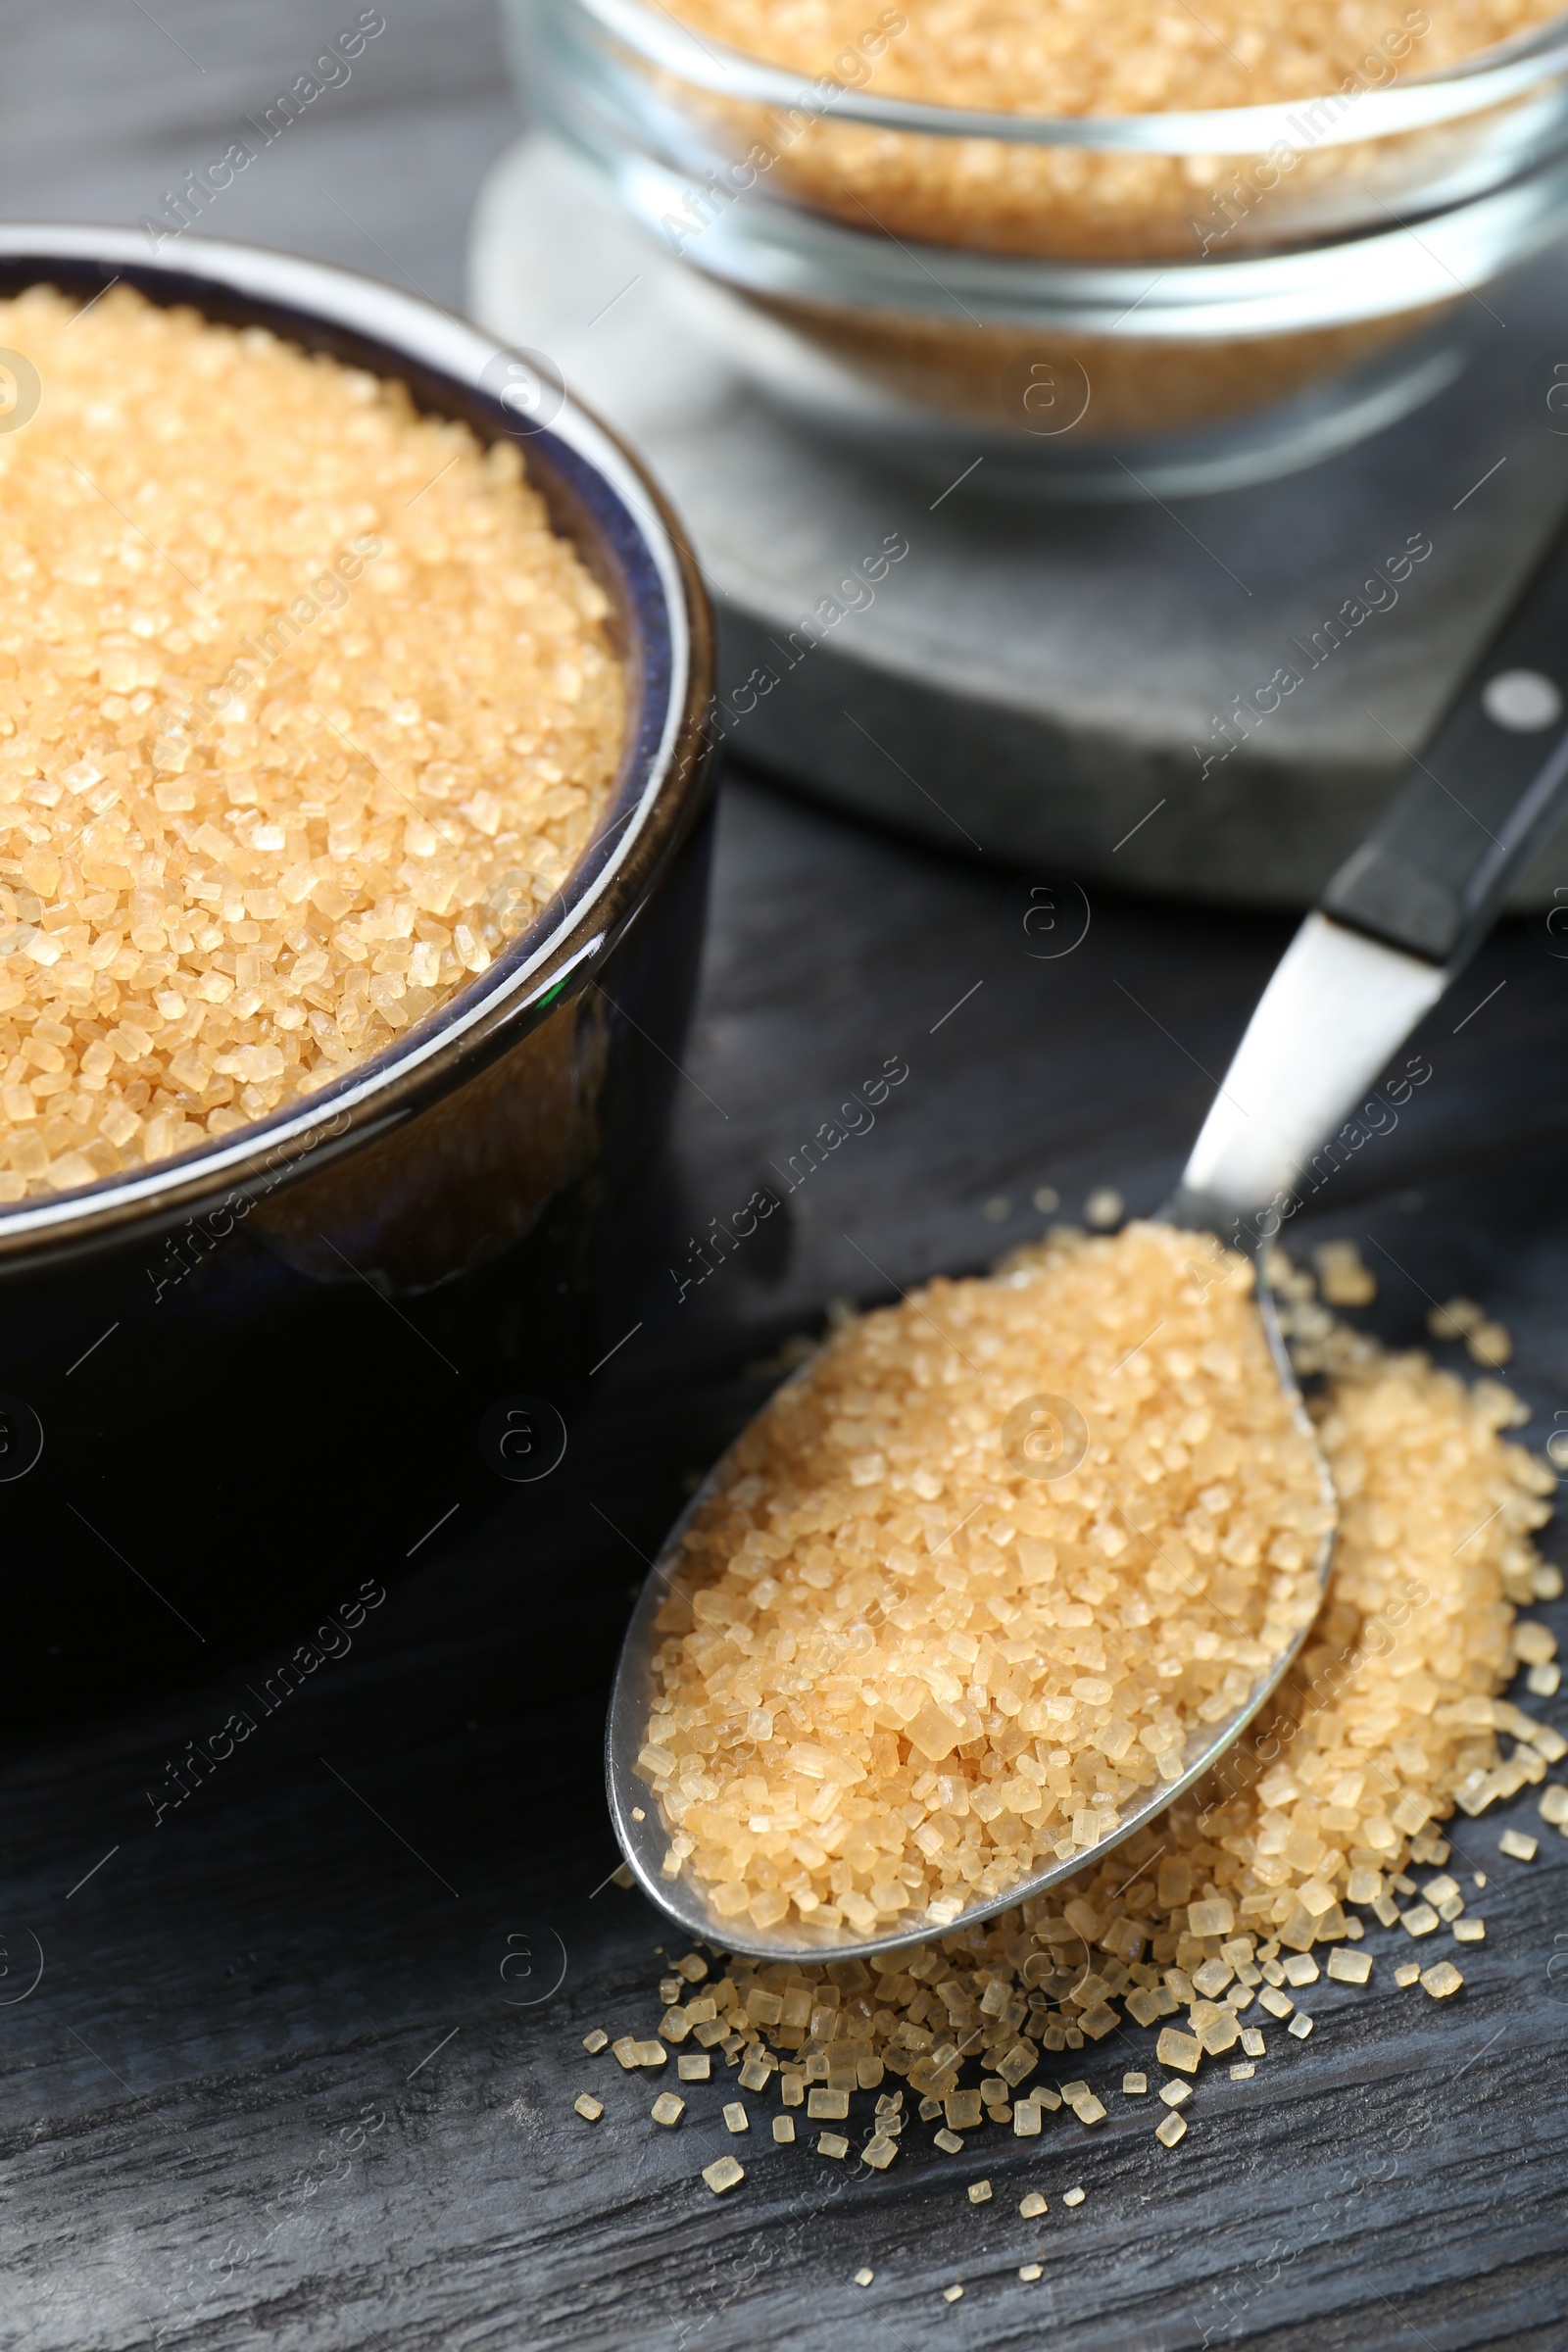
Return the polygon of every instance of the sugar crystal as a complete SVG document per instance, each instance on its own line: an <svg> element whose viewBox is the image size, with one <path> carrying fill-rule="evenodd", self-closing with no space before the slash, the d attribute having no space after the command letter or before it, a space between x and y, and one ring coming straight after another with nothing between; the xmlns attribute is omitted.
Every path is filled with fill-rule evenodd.
<svg viewBox="0 0 1568 2352"><path fill-rule="evenodd" d="M1111 1857L979 1927L861 1960L720 1961L711 1991L686 2001L690 2018L707 2002L725 2047L752 2065L780 2054L784 2103L803 2101L807 2083L847 2096L884 2066L906 2085L908 2108L935 2120L949 2099L965 2129L1010 2110L1015 2134L1061 2106L1060 2092L1028 2076L1085 2038L1081 2022L1097 2013L1168 2021L1186 2054L1239 2034L1233 2002L1256 1982L1267 1987L1267 2010L1295 2016L1286 1986L1324 1967L1332 1983L1369 1983L1370 1953L1354 1947L1349 1888L1408 1891L1414 1916L1460 1901L1440 1878L1419 1893L1409 1865L1443 1865L1448 1846L1429 1827L1479 1775L1509 1796L1543 1769L1544 1730L1499 1694L1509 1669L1509 1608L1535 1571L1529 1532L1544 1522L1549 1474L1500 1436L1519 1415L1506 1392L1484 1382L1472 1392L1414 1357L1387 1358L1358 1338L1322 1369L1330 1379L1314 1406L1328 1462L1354 1466L1319 1639L1346 1649L1365 1617L1386 1606L1391 1544L1431 1595L1404 1623L1392 1653L1370 1646L1332 1703L1305 1705L1290 1681L1280 1702L1298 1728L1282 1761L1256 1768L1242 1750L1218 1786L1195 1791ZM944 1821L983 1865L986 1823L1004 1824L988 1792L1003 1777L959 1756L907 1761L904 1820ZM821 1780L809 1823L840 1819L844 1858L873 1848L880 1817L858 1783ZM965 1677L1011 1672L1008 1624L971 1606L956 1662ZM1023 1781L1072 1765L1053 1723L1012 1754ZM842 1524L802 1555L813 1575L854 1579L854 1545L841 1557ZM751 1582L766 1589L773 1518L760 1513L746 1538ZM1194 1905L1228 1903L1233 1933L1193 1934ZM778 1870L814 1832L804 1819L772 1851ZM711 1656L747 1626L745 1615L710 1625ZM1001 1516L991 1549L1004 1556L1025 1539ZM755 1650L736 1638L730 1671L757 1672ZM921 1541L914 1499L892 1542ZM1250 2026L1239 2034L1248 2061L1263 2057L1263 2035ZM941 1546L956 1522L933 1511L927 1540ZM1167 2114L1191 2093L1185 2081L1160 2090ZM1135 1595L1148 1588L1136 1558L1120 1571ZM678 1779L690 1786L707 1753L696 1748ZM876 1632L873 1592L852 1595ZM1421 1981L1417 1960L1395 1971L1403 1985ZM957 2154L962 2138L945 2126L937 2144ZM1080 2079L1066 2084L1074 2105L1093 2095ZM864 1699L846 1690L841 1725ZM1505 1761L1497 1735L1524 1743Z"/></svg>
<svg viewBox="0 0 1568 2352"><path fill-rule="evenodd" d="M1324 1516L1315 1466L1272 1371L1246 1261L1220 1254L1213 1282L1190 1282L1191 1240L1161 1226L1134 1224L1113 1238L1051 1241L1019 1253L1008 1280L938 1282L910 1301L847 1323L744 1434L685 1540L688 1567L660 1611L653 1711L639 1764L688 1852L681 1869L769 1929L797 1916L870 1935L941 1903L999 1892L1043 1853L1094 1847L1122 1804L1179 1775L1185 1738L1243 1697L1257 1665L1289 1642L1318 1603L1309 1562ZM1087 1605L1106 1666L1087 1675L1045 1634L1058 1622L1057 1560L1087 1527L1079 1474L1042 1481L1018 1410L1049 1384L1077 1396L1063 1429L1094 1428L1096 1448L1147 1461L1133 1531L1114 1513L1094 1544L1110 1578L1106 1602ZM1179 1598L1183 1643L1212 1636L1212 1659L1160 1678L1165 1640L1129 1627L1108 1596L1122 1575ZM751 1673L789 1683L761 1751L731 1703L731 1624L745 1628ZM893 1838L842 1865L812 1839L809 1828L852 1792ZM842 1692L842 1640L882 1588L890 1555L907 1592L857 1659L858 1696ZM1182 1527L1225 1545L1227 1606L1213 1606ZM1228 1936L1236 1921L1230 1897L1208 1894L1192 1903L1193 1934ZM1066 2031L1097 2037L1118 2022L1102 1996ZM1120 1361L1162 1316L1162 1349L1135 1370ZM942 1627L981 1605L987 1640ZM1146 1431L1162 1411L1173 1434L1162 1454L1150 1451ZM1263 1555L1283 1542L1301 1567L1276 1575ZM1208 1460L1230 1463L1229 1484L1203 1471ZM681 1760L701 1754L702 1775L690 1785ZM1240 1638L1248 1668L1219 1656ZM908 1489L917 1470L931 1500ZM1115 1793L1101 1811L1106 1770Z"/></svg>
<svg viewBox="0 0 1568 2352"><path fill-rule="evenodd" d="M1202 2043L1196 2037L1168 2027L1160 2033L1156 2044L1155 2055L1159 2064L1175 2068L1187 2074L1195 2074L1202 2054Z"/></svg>
<svg viewBox="0 0 1568 2352"><path fill-rule="evenodd" d="M403 1038L558 902L609 801L626 724L626 678L608 632L606 596L528 482L515 439L484 448L465 423L421 414L406 388L257 328L207 322L191 308L155 306L122 282L85 306L43 284L0 303L0 344L25 350L48 389L37 416L6 442L0 577L0 664L13 698L0 753L0 900L14 952L0 956L0 1201L74 1188L222 1137L294 1102Z"/></svg>

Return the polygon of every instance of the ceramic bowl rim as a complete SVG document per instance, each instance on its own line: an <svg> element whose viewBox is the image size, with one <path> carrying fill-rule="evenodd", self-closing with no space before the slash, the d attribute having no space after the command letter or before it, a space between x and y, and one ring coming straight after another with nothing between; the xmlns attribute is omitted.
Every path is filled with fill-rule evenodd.
<svg viewBox="0 0 1568 2352"><path fill-rule="evenodd" d="M712 628L707 598L683 530L641 461L562 382L559 412L527 435L543 459L541 488L571 492L599 524L636 638L626 657L637 687L634 722L609 808L620 816L597 829L554 906L474 978L394 1043L320 1089L229 1135L68 1193L29 1197L0 1208L0 1269L90 1250L138 1227L159 1227L222 1193L243 1199L366 1144L447 1093L535 1022L562 993L582 987L640 907L666 855L697 815L710 763L704 736L712 676ZM385 364L377 371L451 391L453 414L476 413L500 436L515 424L483 376L504 369L517 349L423 298L328 264L264 248L181 234L174 260L151 252L144 232L56 223L0 223L0 280L9 286L81 280L87 271L143 287L155 298L233 316L253 305L260 323L290 317Z"/></svg>

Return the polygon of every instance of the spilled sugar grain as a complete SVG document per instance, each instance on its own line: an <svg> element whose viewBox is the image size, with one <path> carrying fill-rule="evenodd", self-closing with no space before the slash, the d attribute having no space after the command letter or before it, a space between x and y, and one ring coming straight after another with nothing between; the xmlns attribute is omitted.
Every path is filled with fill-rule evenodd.
<svg viewBox="0 0 1568 2352"><path fill-rule="evenodd" d="M1265 2034L1238 2019L1261 2010L1311 2029L1281 1986L1313 1983L1305 1956L1327 1946L1328 1975L1348 1984L1376 1981L1369 1956L1356 1950L1365 1912L1393 1927L1419 1891L1408 1872L1448 1860L1436 1825L1458 1808L1472 1815L1544 1778L1568 1742L1499 1693L1519 1664L1550 1643L1544 1629L1515 1625L1515 1607L1562 1589L1531 1539L1547 1517L1551 1473L1503 1435L1524 1413L1498 1383L1465 1384L1417 1353L1393 1355L1335 1321L1315 1297L1313 1279L1277 1251L1273 1272L1302 1367L1324 1381L1312 1409L1342 1502L1341 1531L1331 1591L1308 1646L1250 1746L1099 1868L989 1923L872 1960L768 1965L695 1951L660 1988L669 2001L660 2034L671 2042L696 2041L794 2107L811 2084L877 2095L874 2132L883 2166L912 2121L941 2122L937 2144L956 2153L986 2117L1031 2139L1064 2103L1055 2090L1027 2091L1045 2057L1084 2047L1125 2022L1179 2040L1196 2076L1240 2043L1238 2069L1266 2056ZM1395 1966L1394 1981L1446 2003L1463 1988L1463 1973L1446 1959ZM1158 2136L1174 2150L1192 2089L1184 2072L1166 2078ZM1466 1923L1456 1882L1444 1874L1426 1886L1457 1936ZM1543 1819L1568 1832L1568 1799L1552 1784L1542 1796Z"/></svg>

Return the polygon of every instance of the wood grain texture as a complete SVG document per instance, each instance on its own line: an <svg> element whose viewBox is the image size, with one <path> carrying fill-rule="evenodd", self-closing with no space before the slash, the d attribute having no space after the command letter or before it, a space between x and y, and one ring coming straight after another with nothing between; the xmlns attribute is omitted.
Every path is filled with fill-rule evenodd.
<svg viewBox="0 0 1568 2352"><path fill-rule="evenodd" d="M652 2030L659 1919L613 1886L599 1769L604 1691L631 1590L681 1491L766 1390L756 1362L836 1293L877 1298L936 1266L973 1266L1040 1222L1024 1188L1053 1183L1070 1207L1099 1180L1151 1206L1177 1161L1219 1064L1282 932L1097 898L1088 939L1055 966L1025 955L1016 884L953 868L732 781L725 807L706 993L652 1234L604 1311L609 1340L635 1324L549 1489L521 1491L416 1575L163 1828L147 1826L165 1758L220 1721L274 1661L240 1661L209 1688L138 1710L132 1657L120 1720L12 1758L4 1776L6 1982L24 1983L35 1935L46 1958L38 1989L5 2009L6 2346L961 2346L1290 2347L1557 2345L1563 2305L1561 2002L1545 1974L1568 1925L1568 1844L1549 1832L1533 1866L1498 1860L1498 1815L1459 1827L1458 1859L1489 1871L1487 1943L1461 1954L1466 1991L1445 2008L1391 1986L1311 1988L1312 2040L1277 2036L1254 2082L1203 2081L1179 2150L1154 2143L1149 2106L1120 2098L1097 2135L1056 2118L1034 2149L999 2132L950 2161L917 2129L888 2177L850 2177L806 2147L773 2148L757 2098L743 2189L715 2200L697 2174L731 2143L717 2114L728 2084L690 2086L688 2119L672 2133L648 2121L652 2085L579 2050L588 2028ZM1568 979L1540 925L1502 936L1428 1042L1436 1077L1314 1227L1371 1236L1396 1257L1380 1311L1392 1338L1416 1336L1430 1292L1472 1289L1513 1325L1538 1446L1568 1392L1568 1239L1559 1183ZM832 1108L838 1090L895 1050L911 1063L894 1109L802 1187L788 1263L731 1264L678 1306L666 1264ZM1148 2038L1126 2026L1081 2063L1100 2086L1146 2057ZM508 1985L497 1973L506 1930L526 1933L534 1975ZM327 1597L382 1565L323 1562ZM570 2112L584 2087L607 2101L597 2128ZM1026 2226L1016 2201L1038 2184L1052 2211ZM1503 991L1454 1038L1454 1019L1503 980ZM997 2194L976 2210L963 2192L985 2175ZM1529 1791L1505 1815L1540 1829Z"/></svg>
<svg viewBox="0 0 1568 2352"><path fill-rule="evenodd" d="M1463 1866L1488 1869L1488 1942L1463 1956L1466 1990L1444 2008L1390 1986L1312 1988L1313 2038L1275 2043L1253 2082L1203 2082L1177 2151L1156 2146L1148 2110L1113 2093L1098 2136L1058 2118L1033 2149L999 2132L950 2161L918 2130L887 2177L864 2177L766 2139L757 2099L742 2190L715 2200L697 2175L731 2142L717 2115L727 2082L696 2087L677 2132L650 2124L651 2085L580 2051L589 2027L652 2029L659 1918L613 1886L600 1764L604 1695L631 1592L684 1490L768 1390L765 1359L837 1295L878 1299L939 1268L971 1269L1041 1225L1031 1193L1052 1184L1070 1211L1102 1181L1144 1209L1162 1199L1286 927L1095 895L1087 937L1054 962L1027 954L1028 882L946 863L730 779L705 983L672 1139L602 1310L606 1348L640 1324L604 1372L560 1474L405 1563L320 1558L323 1606L384 1574L390 1596L177 1814L149 1826L166 1760L263 1686L275 1658L230 1660L209 1686L152 1704L137 1690L163 1633L155 1603L114 1720L9 1751L0 1772L0 2346L27 2352L172 2345L194 2352L736 2352L1061 2346L1067 2352L1559 2349L1565 2304L1562 2001L1546 1976L1568 1939L1568 1842L1547 1832L1533 1866L1498 1861L1503 1820L1537 1826L1532 1795L1460 1831ZM1513 1326L1538 1446L1568 1402L1567 966L1541 923L1499 936L1429 1029L1434 1080L1323 1196L1313 1229L1372 1236L1390 1337L1415 1338L1431 1293L1471 1290ZM141 161L161 186L331 18L323 9L154 6L222 84L218 106L133 9L96 0L72 12L5 11L11 83L0 203L29 211L139 213ZM395 7L381 53L389 90L336 133L378 174L363 219L399 264L453 294L467 178L501 112L486 12ZM910 1067L871 1133L839 1151L722 1272L679 1303L668 1268L832 1113L845 1088L897 1053ZM328 206L292 218L258 179L250 232L387 268L343 246ZM1127 2026L1082 2062L1105 2085L1149 2044ZM277 1398L276 1477L290 1479L290 1398ZM507 1934L525 1937L530 1978L500 1977ZM151 1477L179 1504L177 1431ZM597 2128L570 2111L587 2086L607 2101ZM1016 2202L1038 2184L1052 2210L1031 2227ZM47 1560L4 1558L4 1576L48 1575ZM312 1546L311 1496L300 1494L298 1546Z"/></svg>

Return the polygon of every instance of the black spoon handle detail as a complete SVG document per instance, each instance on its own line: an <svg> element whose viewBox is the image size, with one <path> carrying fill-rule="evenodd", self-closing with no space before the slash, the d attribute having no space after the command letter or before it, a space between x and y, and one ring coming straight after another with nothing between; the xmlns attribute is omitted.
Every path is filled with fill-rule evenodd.
<svg viewBox="0 0 1568 2352"><path fill-rule="evenodd" d="M1324 914L1455 974L1476 951L1511 889L1568 808L1568 536L1559 536L1545 556L1374 828L1335 874L1319 903Z"/></svg>

